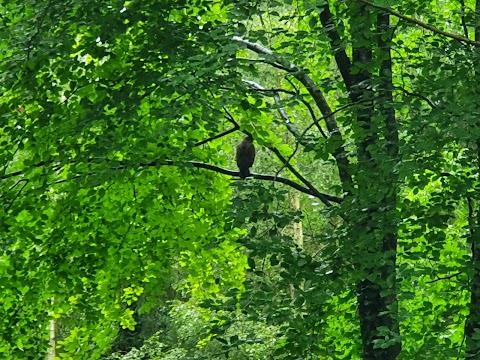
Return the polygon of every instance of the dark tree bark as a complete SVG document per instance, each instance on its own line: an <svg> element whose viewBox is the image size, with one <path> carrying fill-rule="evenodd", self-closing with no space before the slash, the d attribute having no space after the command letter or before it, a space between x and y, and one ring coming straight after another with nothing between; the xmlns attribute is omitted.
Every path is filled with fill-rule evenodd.
<svg viewBox="0 0 480 360"><path fill-rule="evenodd" d="M401 349L397 316L398 309L397 300L396 258L397 244L396 193L397 180L394 169L398 159L398 132L393 108L390 45L388 41L382 40L391 36L388 14L378 13L364 4L357 2L350 3L352 38L352 64L360 70L353 77L351 100L362 106L357 106L355 115L360 129L356 143L360 170L356 176L357 183L352 210L352 238L358 242L356 248L358 252L354 261L357 271L362 277L357 284L357 292L364 359L396 359ZM376 342L389 340L388 346L375 346ZM381 85L376 87L371 86L374 82ZM371 31L376 25L376 31Z"/></svg>

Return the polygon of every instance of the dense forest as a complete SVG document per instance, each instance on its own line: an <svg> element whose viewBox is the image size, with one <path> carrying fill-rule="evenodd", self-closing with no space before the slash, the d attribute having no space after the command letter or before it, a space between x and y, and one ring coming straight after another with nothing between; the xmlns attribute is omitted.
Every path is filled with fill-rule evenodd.
<svg viewBox="0 0 480 360"><path fill-rule="evenodd" d="M39 0L0 2L0 229L0 359L161 360L220 359L480 359L480 0L286 0L144 0Z"/></svg>

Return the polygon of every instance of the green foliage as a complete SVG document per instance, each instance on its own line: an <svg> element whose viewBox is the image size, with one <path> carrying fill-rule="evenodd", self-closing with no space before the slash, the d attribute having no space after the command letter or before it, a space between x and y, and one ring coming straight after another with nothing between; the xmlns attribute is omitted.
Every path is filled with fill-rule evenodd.
<svg viewBox="0 0 480 360"><path fill-rule="evenodd" d="M233 318L226 313L209 312L191 303L176 303L172 305L168 323L163 331L159 331L151 337L139 348L133 349L126 354L114 353L107 359L116 360L142 359L147 356L153 359L205 359L213 358L220 359L243 359L247 358L268 359L273 352L278 341L274 328L258 322L248 321L239 311ZM222 328L228 321L231 327L220 338L215 332Z"/></svg>
<svg viewBox="0 0 480 360"><path fill-rule="evenodd" d="M365 350L361 332L361 321L371 321L359 313L360 284L377 284L381 300L397 299L379 311L400 324L400 336L389 326L379 326L371 347L387 350L402 341L401 359L442 359L463 357L464 324L471 310L472 281L478 269L472 265L472 246L478 243L479 212L478 181L479 164L478 79L479 53L445 32L472 37L479 16L474 2L375 1L364 9L361 1L296 1L255 3L248 1L48 1L0 3L0 165L0 225L1 231L0 256L0 354L7 359L42 358L49 348L49 325L55 320L60 358L71 359L214 359L358 359ZM232 181L220 167L234 169L233 149L240 136L230 132L251 132L258 152L253 171L300 183L307 194L299 197L300 208L291 205L293 189L273 181ZM389 29L376 22L384 13L378 5L419 20L408 21L391 12ZM343 73L341 56L344 50L351 67ZM394 248L383 247L388 236L399 239ZM342 200L325 201L319 191ZM332 14L325 26L326 5ZM391 54L392 67L384 67Z"/></svg>

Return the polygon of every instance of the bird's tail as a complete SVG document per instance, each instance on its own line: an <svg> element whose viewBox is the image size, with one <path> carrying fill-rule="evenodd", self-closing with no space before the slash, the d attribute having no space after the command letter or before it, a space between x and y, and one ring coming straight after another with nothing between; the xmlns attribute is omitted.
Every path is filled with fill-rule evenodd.
<svg viewBox="0 0 480 360"><path fill-rule="evenodd" d="M248 168L246 169L240 169L239 171L239 175L241 179L245 179L246 177L250 176L250 172Z"/></svg>

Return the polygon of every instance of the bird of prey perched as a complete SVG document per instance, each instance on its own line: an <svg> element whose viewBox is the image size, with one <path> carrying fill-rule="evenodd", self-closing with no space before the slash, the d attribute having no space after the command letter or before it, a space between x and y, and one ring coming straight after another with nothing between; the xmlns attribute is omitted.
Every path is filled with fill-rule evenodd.
<svg viewBox="0 0 480 360"><path fill-rule="evenodd" d="M244 179L250 175L249 168L253 165L255 158L255 148L253 144L253 139L251 135L246 136L238 145L236 151L236 159L237 165L239 169L239 175L241 179Z"/></svg>

